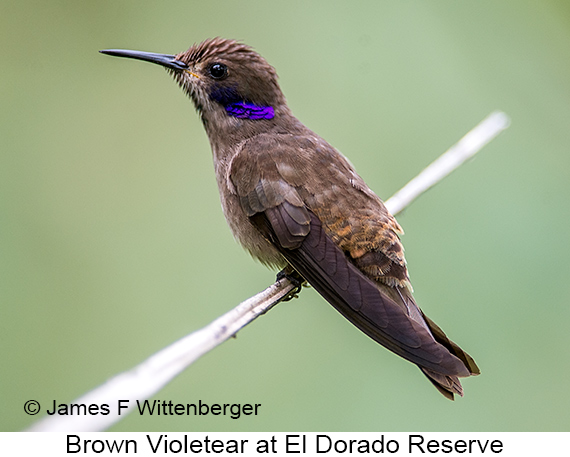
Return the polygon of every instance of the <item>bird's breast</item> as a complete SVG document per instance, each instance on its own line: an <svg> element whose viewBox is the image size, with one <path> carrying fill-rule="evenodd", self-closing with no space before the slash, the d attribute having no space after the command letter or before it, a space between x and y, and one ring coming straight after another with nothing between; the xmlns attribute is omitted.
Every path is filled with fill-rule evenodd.
<svg viewBox="0 0 570 457"><path fill-rule="evenodd" d="M216 160L216 156L214 156L216 175L222 209L224 215L227 223L234 237L242 247L248 251L255 259L268 266L276 268L282 268L287 264L281 255L273 246L258 230L251 222L249 218L243 209L238 194L237 196L228 175L229 161L224 159Z"/></svg>

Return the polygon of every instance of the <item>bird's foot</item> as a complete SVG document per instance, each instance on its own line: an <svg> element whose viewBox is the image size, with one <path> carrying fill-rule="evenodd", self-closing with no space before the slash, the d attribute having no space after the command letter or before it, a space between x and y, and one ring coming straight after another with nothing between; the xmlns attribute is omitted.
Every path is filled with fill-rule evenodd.
<svg viewBox="0 0 570 457"><path fill-rule="evenodd" d="M279 272L276 277L277 281L284 279L288 280L296 287L281 301L289 301L294 298L297 298L303 286L306 281L297 271L288 266Z"/></svg>

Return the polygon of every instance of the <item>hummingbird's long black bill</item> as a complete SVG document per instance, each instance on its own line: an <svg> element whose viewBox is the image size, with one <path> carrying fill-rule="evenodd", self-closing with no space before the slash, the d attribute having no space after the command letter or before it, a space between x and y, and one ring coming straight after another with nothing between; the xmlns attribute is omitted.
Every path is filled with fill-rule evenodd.
<svg viewBox="0 0 570 457"><path fill-rule="evenodd" d="M116 49L108 49L106 50L101 50L100 52L107 55L130 58L141 60L157 64L171 69L180 71L188 69L188 65L180 60L177 60L175 55L162 54L139 51Z"/></svg>

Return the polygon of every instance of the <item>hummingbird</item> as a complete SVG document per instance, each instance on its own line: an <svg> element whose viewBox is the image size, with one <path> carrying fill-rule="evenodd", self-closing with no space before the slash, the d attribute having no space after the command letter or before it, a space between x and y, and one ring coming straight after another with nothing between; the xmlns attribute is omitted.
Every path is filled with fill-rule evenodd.
<svg viewBox="0 0 570 457"><path fill-rule="evenodd" d="M415 364L444 397L453 400L455 394L464 395L459 378L480 374L479 369L473 359L448 337L417 305L414 299L401 240L402 229L381 200L366 184L346 157L304 125L293 115L280 88L276 71L263 57L246 44L233 40L213 38L191 46L187 51L175 55L116 49L101 50L104 54L147 61L165 67L192 101L201 119L210 142L223 213L234 237L253 257L270 267L283 269L283 274L299 283L307 282L342 315L368 336L399 356Z"/></svg>

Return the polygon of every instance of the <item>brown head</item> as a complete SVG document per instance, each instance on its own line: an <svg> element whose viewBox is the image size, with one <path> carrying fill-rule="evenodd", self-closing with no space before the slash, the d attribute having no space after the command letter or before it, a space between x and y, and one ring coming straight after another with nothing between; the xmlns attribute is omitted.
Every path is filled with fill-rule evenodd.
<svg viewBox="0 0 570 457"><path fill-rule="evenodd" d="M105 50L101 52L106 54L143 60L166 67L186 93L191 97L205 124L212 122L216 124L229 122L235 124L237 120L271 121L285 115L291 115L278 83L276 70L265 59L248 46L233 40L214 38L192 46L186 51L176 55L159 54L124 50Z"/></svg>

